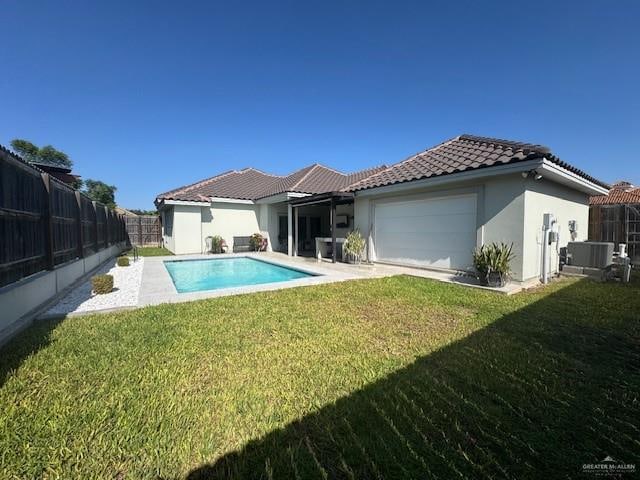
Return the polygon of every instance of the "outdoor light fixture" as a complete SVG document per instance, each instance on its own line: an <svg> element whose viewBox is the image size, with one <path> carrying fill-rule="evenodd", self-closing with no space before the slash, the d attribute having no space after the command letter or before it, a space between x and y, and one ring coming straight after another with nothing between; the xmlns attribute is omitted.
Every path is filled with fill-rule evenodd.
<svg viewBox="0 0 640 480"><path fill-rule="evenodd" d="M532 178L536 180L536 181L540 181L543 177L542 175L535 170L529 170L531 171L526 171L522 172L522 177L526 179L527 178Z"/></svg>

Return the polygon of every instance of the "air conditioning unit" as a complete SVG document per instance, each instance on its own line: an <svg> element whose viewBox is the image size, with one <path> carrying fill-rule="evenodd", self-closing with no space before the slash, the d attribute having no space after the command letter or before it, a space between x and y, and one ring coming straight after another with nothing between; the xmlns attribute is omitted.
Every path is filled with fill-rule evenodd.
<svg viewBox="0 0 640 480"><path fill-rule="evenodd" d="M595 268L605 268L613 263L614 243L610 242L596 242L587 241L583 242L569 242L567 246L567 252L568 262L570 265Z"/></svg>

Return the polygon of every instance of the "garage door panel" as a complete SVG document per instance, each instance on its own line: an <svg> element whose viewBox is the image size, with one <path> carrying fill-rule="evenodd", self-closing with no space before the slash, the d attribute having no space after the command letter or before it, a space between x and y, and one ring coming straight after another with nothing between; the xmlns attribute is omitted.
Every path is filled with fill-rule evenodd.
<svg viewBox="0 0 640 480"><path fill-rule="evenodd" d="M451 233L462 233L469 232L469 225L475 225L476 218L475 214L440 215L436 216L404 217L388 218L379 219L379 224L377 224L377 230L381 232L429 232L440 233L444 232Z"/></svg>
<svg viewBox="0 0 640 480"><path fill-rule="evenodd" d="M379 260L402 264L450 268L469 269L472 261L472 251L476 244L476 195L464 195L426 199L418 199L409 201L382 203L375 204L374 222L376 255Z"/></svg>

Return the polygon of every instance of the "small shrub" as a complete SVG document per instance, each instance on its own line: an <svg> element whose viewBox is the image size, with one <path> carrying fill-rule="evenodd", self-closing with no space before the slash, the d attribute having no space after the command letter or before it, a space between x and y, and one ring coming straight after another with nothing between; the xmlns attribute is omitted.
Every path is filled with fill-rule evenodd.
<svg viewBox="0 0 640 480"><path fill-rule="evenodd" d="M487 245L483 245L479 248L475 249L473 253L473 262L479 278L482 284L493 286L504 286L508 280L511 272L510 264L515 256L512 251L513 244L509 245L502 243L494 243Z"/></svg>
<svg viewBox="0 0 640 480"><path fill-rule="evenodd" d="M346 258L356 263L359 263L365 250L366 242L357 228L348 234L343 245L343 254L345 254Z"/></svg>
<svg viewBox="0 0 640 480"><path fill-rule="evenodd" d="M105 294L110 293L113 289L113 285L114 281L112 275L104 274L106 275L96 275L91 278L92 287L93 291L97 294Z"/></svg>
<svg viewBox="0 0 640 480"><path fill-rule="evenodd" d="M126 256L122 256L117 258L117 265L121 267L126 267L130 265L130 262L128 257Z"/></svg>
<svg viewBox="0 0 640 480"><path fill-rule="evenodd" d="M215 254L223 253L224 250L227 246L226 242L221 236L217 235L212 237L212 241L211 245L212 245L211 253L217 253Z"/></svg>
<svg viewBox="0 0 640 480"><path fill-rule="evenodd" d="M265 239L262 234L258 233L254 233L251 237L250 240L250 244L253 250L256 251L263 251L264 248L265 250L266 244Z"/></svg>

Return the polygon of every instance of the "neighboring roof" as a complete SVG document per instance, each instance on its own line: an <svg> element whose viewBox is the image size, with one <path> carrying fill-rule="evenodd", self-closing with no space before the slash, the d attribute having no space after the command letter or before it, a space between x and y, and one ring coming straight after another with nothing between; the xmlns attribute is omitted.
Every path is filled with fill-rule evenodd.
<svg viewBox="0 0 640 480"><path fill-rule="evenodd" d="M629 204L640 204L640 188L633 185L626 181L619 181L614 184L607 195L590 196L590 205L606 205Z"/></svg>
<svg viewBox="0 0 640 480"><path fill-rule="evenodd" d="M114 209L118 214L132 217L136 217L139 216L135 213L125 208L118 206L117 205Z"/></svg>
<svg viewBox="0 0 640 480"><path fill-rule="evenodd" d="M271 175L252 168L248 168L237 171L229 171L207 179L163 193L157 196L157 200L208 201L212 197L248 200L255 200L286 192L313 194L341 190L352 183L384 169L386 165L349 174L345 174L319 164L314 164L284 176Z"/></svg>
<svg viewBox="0 0 640 480"><path fill-rule="evenodd" d="M43 161L36 161L28 163L35 165L44 170L49 171L57 171L67 173L71 172L72 168L61 165Z"/></svg>
<svg viewBox="0 0 640 480"><path fill-rule="evenodd" d="M445 175L495 166L509 164L529 160L544 158L572 172L597 185L608 188L609 186L580 170L562 161L550 152L549 148L541 145L484 137L468 135L461 135L452 139L412 156L377 173L369 176L349 186L347 191L355 191Z"/></svg>

